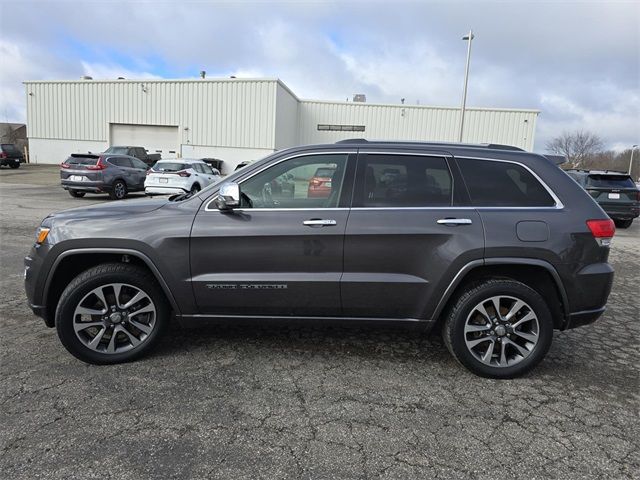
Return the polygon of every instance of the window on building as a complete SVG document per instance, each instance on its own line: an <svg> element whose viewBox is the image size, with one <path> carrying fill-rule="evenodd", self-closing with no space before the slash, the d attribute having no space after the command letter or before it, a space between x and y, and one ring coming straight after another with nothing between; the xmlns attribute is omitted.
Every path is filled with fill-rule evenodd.
<svg viewBox="0 0 640 480"><path fill-rule="evenodd" d="M528 171L523 167L514 163L484 160L475 160L461 158L458 162L469 191L473 204L477 206L539 207L554 206L555 201L541 183Z"/></svg>
<svg viewBox="0 0 640 480"><path fill-rule="evenodd" d="M452 179L445 159L440 157L405 155L374 155L370 154L364 157L364 163L359 167L358 182L354 206L361 207L427 207L450 206L452 197Z"/></svg>
<svg viewBox="0 0 640 480"><path fill-rule="evenodd" d="M321 124L317 124L317 131L332 131L355 132L365 132L365 125L339 125Z"/></svg>

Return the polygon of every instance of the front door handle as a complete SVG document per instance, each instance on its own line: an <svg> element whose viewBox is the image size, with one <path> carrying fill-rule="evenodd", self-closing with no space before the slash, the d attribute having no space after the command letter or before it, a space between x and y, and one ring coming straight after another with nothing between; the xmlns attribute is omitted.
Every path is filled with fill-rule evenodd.
<svg viewBox="0 0 640 480"><path fill-rule="evenodd" d="M336 220L328 219L309 219L311 220L306 220L302 223L306 226L317 227L334 226L337 224Z"/></svg>
<svg viewBox="0 0 640 480"><path fill-rule="evenodd" d="M471 219L463 218L443 218L445 219L441 219L437 220L437 223L440 224L452 226L463 225L468 225L472 224L472 220Z"/></svg>

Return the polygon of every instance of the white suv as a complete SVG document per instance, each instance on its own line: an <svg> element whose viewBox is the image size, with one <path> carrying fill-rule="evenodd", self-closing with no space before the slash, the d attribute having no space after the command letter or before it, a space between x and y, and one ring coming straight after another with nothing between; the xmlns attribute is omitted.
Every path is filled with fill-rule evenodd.
<svg viewBox="0 0 640 480"><path fill-rule="evenodd" d="M221 178L220 173L217 169L213 169L202 160L194 159L166 159L157 162L153 166L147 173L146 179L144 185L146 194L151 195L160 194L160 195L190 192L195 193L210 184L219 181Z"/></svg>

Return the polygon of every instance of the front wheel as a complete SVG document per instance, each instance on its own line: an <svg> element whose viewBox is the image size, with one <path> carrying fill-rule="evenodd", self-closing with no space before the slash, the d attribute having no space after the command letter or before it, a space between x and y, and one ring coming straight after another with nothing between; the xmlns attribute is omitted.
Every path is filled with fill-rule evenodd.
<svg viewBox="0 0 640 480"><path fill-rule="evenodd" d="M141 356L154 347L166 327L169 317L169 308L163 293L154 277L147 271L139 267L127 264L112 263L99 265L84 272L78 276L66 287L61 296L56 311L55 322L58 335L65 348L78 359L91 364L114 364L133 360Z"/></svg>
<svg viewBox="0 0 640 480"><path fill-rule="evenodd" d="M553 323L550 311L543 297L537 292L524 284L513 280L492 279L469 285L457 296L448 312L443 328L443 337L448 349L457 360L476 375L492 378L513 378L521 375L532 369L543 359L551 345L553 334Z"/></svg>

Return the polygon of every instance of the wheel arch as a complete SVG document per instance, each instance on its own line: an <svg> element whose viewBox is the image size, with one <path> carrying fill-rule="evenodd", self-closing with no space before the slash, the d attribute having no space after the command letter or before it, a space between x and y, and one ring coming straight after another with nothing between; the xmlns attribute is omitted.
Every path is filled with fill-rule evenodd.
<svg viewBox="0 0 640 480"><path fill-rule="evenodd" d="M442 321L443 314L455 298L457 293L468 283L486 278L507 278L521 282L536 290L547 299L554 321L554 328L566 329L569 311L569 306L567 294L559 274L552 264L544 260L528 258L506 257L504 258L487 258L483 260L475 260L468 263L456 274L447 287L432 316L435 332Z"/></svg>
<svg viewBox="0 0 640 480"><path fill-rule="evenodd" d="M123 248L78 248L64 251L56 258L49 271L44 285L43 302L47 309L46 322L49 327L54 327L55 309L62 292L71 279L91 267L104 263L113 262L130 263L138 265L149 270L158 282L175 313L180 314L180 310L172 293L158 268L148 256L138 250Z"/></svg>

